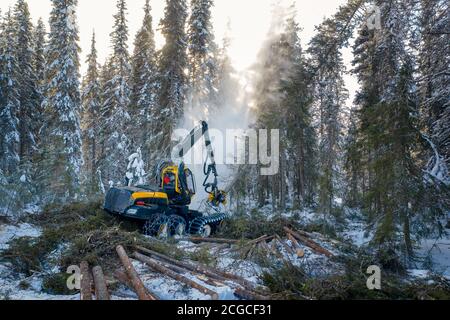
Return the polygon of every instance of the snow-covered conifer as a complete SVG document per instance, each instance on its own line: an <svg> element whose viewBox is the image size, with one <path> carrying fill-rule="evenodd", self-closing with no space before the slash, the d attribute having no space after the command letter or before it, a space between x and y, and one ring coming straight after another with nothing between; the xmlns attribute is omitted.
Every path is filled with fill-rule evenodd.
<svg viewBox="0 0 450 320"><path fill-rule="evenodd" d="M117 5L117 12L114 16L114 26L111 35L111 42L113 50L112 56L109 58L107 67L109 79L105 79L103 96L102 115L102 143L104 148L103 157L101 164L101 170L103 178L108 185L124 184L127 163L126 157L129 153L129 149L131 142L129 135L129 129L132 124L129 111L131 90L130 85L131 69L127 41L128 41L127 12L125 0L118 0Z"/></svg>
<svg viewBox="0 0 450 320"><path fill-rule="evenodd" d="M81 105L79 73L79 63L78 28L76 18L76 12L77 0L52 0L53 6L50 17L50 31L47 52L46 84L44 105L46 112L46 126L45 131L46 139L47 169L51 174L48 191L52 192L52 197L73 198L78 195L80 183L80 175L82 163L80 117Z"/></svg>

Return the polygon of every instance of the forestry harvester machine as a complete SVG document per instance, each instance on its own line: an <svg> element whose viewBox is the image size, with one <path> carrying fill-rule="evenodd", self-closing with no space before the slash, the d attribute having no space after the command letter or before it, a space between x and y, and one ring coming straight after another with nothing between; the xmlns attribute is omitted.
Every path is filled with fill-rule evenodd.
<svg viewBox="0 0 450 320"><path fill-rule="evenodd" d="M226 192L218 189L218 175L207 123L203 121L200 125L193 129L190 133L175 149L174 154L180 159L204 136L207 153L207 157L203 165L205 177L203 185L209 196L206 202L210 212L208 214L189 209L189 207L196 192L195 179L193 173L181 160L178 165L168 161L161 161L155 169L155 185L142 185L134 187L113 187L108 191L103 208L109 213L122 218L140 221L144 223L144 233L148 235L162 237L181 235L186 233L203 237L209 237L225 219L227 215L221 212L221 207L226 204L227 198ZM213 181L209 182L211 175L213 175Z"/></svg>

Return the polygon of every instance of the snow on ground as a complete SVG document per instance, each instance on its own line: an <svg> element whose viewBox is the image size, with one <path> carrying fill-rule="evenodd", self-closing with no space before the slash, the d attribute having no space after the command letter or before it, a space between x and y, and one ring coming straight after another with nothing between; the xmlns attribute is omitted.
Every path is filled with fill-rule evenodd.
<svg viewBox="0 0 450 320"><path fill-rule="evenodd" d="M446 235L443 239L429 239L425 240L421 243L420 247L417 251L418 256L422 258L430 257L431 261L431 270L438 274L441 274L450 279L450 234L448 231Z"/></svg>
<svg viewBox="0 0 450 320"><path fill-rule="evenodd" d="M372 238L371 234L366 232L364 228L364 224L362 222L358 221L349 221L349 222L343 234L344 238L349 241L356 246L359 247L368 245Z"/></svg>
<svg viewBox="0 0 450 320"><path fill-rule="evenodd" d="M43 293L42 288L43 274L35 274L28 278L12 271L11 265L2 264L0 259L0 299L35 300L79 300L79 294L68 296L56 296ZM232 249L223 248L219 250L210 244L196 244L182 239L177 245L179 249L189 253L208 247L212 256L216 258L216 268L241 276L256 285L261 286L261 276L265 269L250 259L240 259ZM293 244L288 239L283 239L284 245L275 240L268 242L266 247L276 249L282 257L271 256L274 264L281 263L283 259L290 262L294 265L301 267L312 276L321 276L344 272L339 264L301 244L304 255L299 257L296 252L289 252L286 246L292 248ZM132 261L144 284L149 290L163 300L210 300L209 296L166 276L153 271L144 264L137 261ZM431 256L433 271L445 275L450 278L450 234L440 240L427 240L422 243L417 253L422 257ZM41 233L40 229L29 224L23 223L16 225L0 225L0 250L8 248L8 243L15 238L24 237L38 237ZM348 225L342 233L343 238L358 247L367 245L371 238L371 234L364 231L364 224L362 220L354 216L348 219ZM236 300L234 293L237 284L229 282L212 286L205 282L205 278L186 272L184 276L218 293L220 300ZM320 233L310 233L311 239L334 254L339 255L341 243L327 238ZM60 256L66 249L68 244L62 244L48 256L46 267L48 273L55 273L60 270L56 264ZM132 290L120 284L110 297L114 300L122 300L137 299L136 295ZM282 215L288 217L297 216L302 223L312 223L321 219L320 215L305 211L299 211ZM419 264L417 269L408 270L412 278L426 278L431 272Z"/></svg>
<svg viewBox="0 0 450 320"><path fill-rule="evenodd" d="M41 230L38 228L27 223L23 223L18 225L8 225L0 224L0 250L8 249L8 243L12 240L16 238L26 237L30 237L32 238L41 236Z"/></svg>
<svg viewBox="0 0 450 320"><path fill-rule="evenodd" d="M36 274L30 277L26 277L23 275L17 275L9 265L0 265L0 300L4 299L17 300L79 300L79 294L68 296L59 296L47 294L42 292L42 274Z"/></svg>
<svg viewBox="0 0 450 320"><path fill-rule="evenodd" d="M133 261L133 265L147 289L163 300L210 300L211 297L202 293L196 289L194 289L167 276L162 276L159 274L154 272L141 262ZM186 272L183 276L200 284L205 287L218 293L219 297L219 300L235 300L236 298L233 293L233 289L226 285L214 287L202 281L199 277L195 276L188 272Z"/></svg>
<svg viewBox="0 0 450 320"><path fill-rule="evenodd" d="M413 269L407 270L411 277L425 278L433 273L442 275L450 279L450 233L448 230L442 239L423 239L419 245L419 247L416 251L417 258L424 261L416 266L422 269ZM372 234L366 231L364 222L353 212L353 216L352 219L347 219L347 226L343 234L345 239L358 247L367 246L372 238Z"/></svg>

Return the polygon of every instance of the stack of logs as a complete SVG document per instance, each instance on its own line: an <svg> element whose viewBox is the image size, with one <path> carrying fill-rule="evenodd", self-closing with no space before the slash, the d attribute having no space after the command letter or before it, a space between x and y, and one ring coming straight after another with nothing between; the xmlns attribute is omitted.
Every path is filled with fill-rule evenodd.
<svg viewBox="0 0 450 320"><path fill-rule="evenodd" d="M180 261L165 255L143 247L137 246L130 257L143 263L155 272L162 274L197 290L215 300L219 298L217 293L212 288L226 285L233 289L236 296L243 299L252 300L269 300L268 293L264 289L258 288L252 283L242 277L207 266L184 261ZM283 247L288 254L303 258L305 254L300 243L317 253L332 257L332 253L311 239L312 235L303 231L295 231L285 226L286 237L290 242L289 246L279 235L270 236L266 235L238 246L241 241L229 239L207 238L201 238L193 237L188 239L194 243L210 243L221 244L228 247L236 245L246 259L256 249L260 249L279 258L287 263L282 254L277 248L277 243ZM119 245L115 248L123 266L123 270L118 270L113 274L116 279L134 291L140 300L159 300L158 296L147 289L134 268L130 258L123 247ZM110 296L108 292L106 282L101 267L97 266L92 269L93 282L95 289L95 297L99 300L109 300ZM91 275L87 262L81 262L81 300L92 300L92 286ZM190 273L203 283L207 284L209 288L184 276ZM268 245L272 240L272 246Z"/></svg>
<svg viewBox="0 0 450 320"><path fill-rule="evenodd" d="M107 285L102 268L99 266L92 267L92 273L89 268L89 264L85 261L83 261L80 266L81 275L80 284L80 296L81 300L92 300L93 298L92 292L94 291L96 300L110 300L110 295L108 291Z"/></svg>
<svg viewBox="0 0 450 320"><path fill-rule="evenodd" d="M154 271L164 275L195 289L208 296L213 300L219 299L218 293L203 285L186 277L185 274L189 273L195 276L197 279L211 287L218 287L227 285L233 288L235 295L241 298L252 300L268 300L269 298L257 290L253 284L247 280L239 276L199 264L195 264L176 260L163 254L138 246L131 256L132 258L141 262L149 267ZM149 292L143 285L123 247L118 245L117 249L120 259L126 272L116 271L115 276L118 280L125 284L134 290L138 296L140 300L156 300L157 296Z"/></svg>

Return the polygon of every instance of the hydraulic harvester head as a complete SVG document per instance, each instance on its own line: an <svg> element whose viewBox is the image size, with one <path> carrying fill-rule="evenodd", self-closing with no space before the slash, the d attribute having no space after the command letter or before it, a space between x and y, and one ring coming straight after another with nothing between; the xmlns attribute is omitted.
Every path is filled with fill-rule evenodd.
<svg viewBox="0 0 450 320"><path fill-rule="evenodd" d="M215 190L215 191L209 194L208 202L214 207L218 207L221 205L226 205L227 203L227 194L225 191L221 190Z"/></svg>

